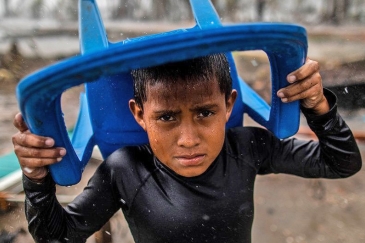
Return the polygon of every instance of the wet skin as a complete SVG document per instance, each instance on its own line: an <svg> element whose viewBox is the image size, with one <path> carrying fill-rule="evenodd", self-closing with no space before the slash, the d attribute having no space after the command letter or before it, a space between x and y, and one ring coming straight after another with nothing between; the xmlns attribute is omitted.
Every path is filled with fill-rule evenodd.
<svg viewBox="0 0 365 243"><path fill-rule="evenodd" d="M200 175L206 171L218 155L222 148L224 142L225 130L225 126L230 116L237 93L234 89L229 97L226 101L225 94L221 93L217 82L213 80L195 84L179 85L173 89L169 89L161 83L147 86L147 101L143 103L143 110L137 106L133 99L129 102L130 108L136 120L147 133L152 150L159 161L171 169L178 174L187 177L192 177Z"/></svg>

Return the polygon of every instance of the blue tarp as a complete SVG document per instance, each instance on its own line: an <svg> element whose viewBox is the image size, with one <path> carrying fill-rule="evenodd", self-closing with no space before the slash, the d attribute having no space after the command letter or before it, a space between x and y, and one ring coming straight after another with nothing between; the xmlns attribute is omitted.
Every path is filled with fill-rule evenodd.
<svg viewBox="0 0 365 243"><path fill-rule="evenodd" d="M10 153L0 157L0 179L9 174L21 168L19 164L16 156L14 152L13 152L11 153Z"/></svg>

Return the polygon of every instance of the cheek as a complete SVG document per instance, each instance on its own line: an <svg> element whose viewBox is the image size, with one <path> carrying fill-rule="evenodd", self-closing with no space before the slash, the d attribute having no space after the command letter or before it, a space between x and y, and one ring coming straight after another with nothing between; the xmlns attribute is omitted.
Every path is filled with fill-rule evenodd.
<svg viewBox="0 0 365 243"><path fill-rule="evenodd" d="M158 158L157 154L165 153L165 152L168 148L168 146L171 142L171 138L166 132L162 131L155 126L150 126L152 125L148 126L147 131L148 136L150 145L153 151Z"/></svg>
<svg viewBox="0 0 365 243"><path fill-rule="evenodd" d="M214 134L212 138L211 139L212 146L216 147L214 148L221 147L223 145L225 136L225 131L223 130L218 130L213 133Z"/></svg>
<svg viewBox="0 0 365 243"><path fill-rule="evenodd" d="M219 115L221 116L217 116L209 127L211 128L211 133L212 131L213 136L218 136L218 137L225 133L226 125L227 121L226 123L227 116L226 113L224 114Z"/></svg>
<svg viewBox="0 0 365 243"><path fill-rule="evenodd" d="M148 125L146 131L148 135L149 141L151 145L153 144L157 144L159 143L161 138L160 137L159 135L161 134L156 127L152 126L153 125Z"/></svg>
<svg viewBox="0 0 365 243"><path fill-rule="evenodd" d="M217 150L219 151L222 147L224 142L225 136L225 126L226 124L224 118L223 118L219 121L217 121L217 123L214 127L214 129L211 129L207 137L207 142L208 142L210 147L215 151Z"/></svg>

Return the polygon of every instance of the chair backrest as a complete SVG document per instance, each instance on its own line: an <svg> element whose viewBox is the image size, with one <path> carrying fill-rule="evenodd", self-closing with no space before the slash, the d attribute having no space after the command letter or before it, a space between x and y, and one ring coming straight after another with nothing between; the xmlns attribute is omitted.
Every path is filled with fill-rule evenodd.
<svg viewBox="0 0 365 243"><path fill-rule="evenodd" d="M299 102L283 104L276 96L277 90L287 85L286 78L287 74L303 65L307 52L307 38L305 28L290 24L252 23L248 24L222 25L213 6L209 0L189 0L196 20L196 26L189 29L183 29L130 39L116 43L109 42L98 8L94 0L79 0L79 25L81 55L57 63L27 77L18 85L17 94L21 111L32 132L40 135L54 137L57 146L65 147L69 151L60 163L50 166L50 171L56 183L63 185L71 185L79 182L83 170L90 157L95 144L99 147L104 158L121 146L142 144L148 142L146 134L135 121L128 108L128 100L133 97L133 87L130 70L203 56L215 53L226 53L230 64L233 87L238 90L239 96L227 127L242 126L244 112L281 138L293 135L297 132L299 125ZM263 50L269 58L271 70L272 92L271 107L238 76L231 51L244 51L247 50ZM80 113L70 142L62 115L60 96L65 89L84 83L87 91L81 97Z"/></svg>

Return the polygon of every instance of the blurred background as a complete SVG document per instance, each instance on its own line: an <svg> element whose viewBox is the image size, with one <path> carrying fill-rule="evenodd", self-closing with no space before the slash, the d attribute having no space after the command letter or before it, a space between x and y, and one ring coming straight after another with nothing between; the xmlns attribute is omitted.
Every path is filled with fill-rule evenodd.
<svg viewBox="0 0 365 243"><path fill-rule="evenodd" d="M9 242L34 242L27 231L27 225L24 215L24 199L21 182L21 173L12 149L11 137L16 131L12 124L13 118L18 111L18 106L15 94L15 87L24 76L54 63L79 54L78 29L78 3L74 0L0 0L0 243ZM320 62L324 86L335 92L339 99L339 111L353 130L364 158L365 154L365 0L293 0L289 1L269 0L212 0L223 24L246 22L288 22L302 25L307 28L309 44L309 57ZM332 243L356 243L365 242L365 176L364 169L353 177L343 180L305 179L284 175L259 176L256 183L255 200L255 219L253 229L253 243L305 243L321 242ZM110 42L181 28L189 28L195 25L188 0L112 0L102 1L98 2ZM270 104L271 89L270 84L270 70L266 53L259 51L233 53L241 77ZM133 242L122 214L118 212L104 228L91 237L87 242ZM80 86L66 91L62 97L62 106L67 127L72 129L78 114L79 94L84 88ZM69 188L58 187L58 197L61 203L67 204L80 192L91 175L100 162L100 157L96 152L84 172L82 182ZM310 131L302 117L301 125L296 137L304 139L316 139ZM245 125L256 125L249 117L245 117Z"/></svg>

